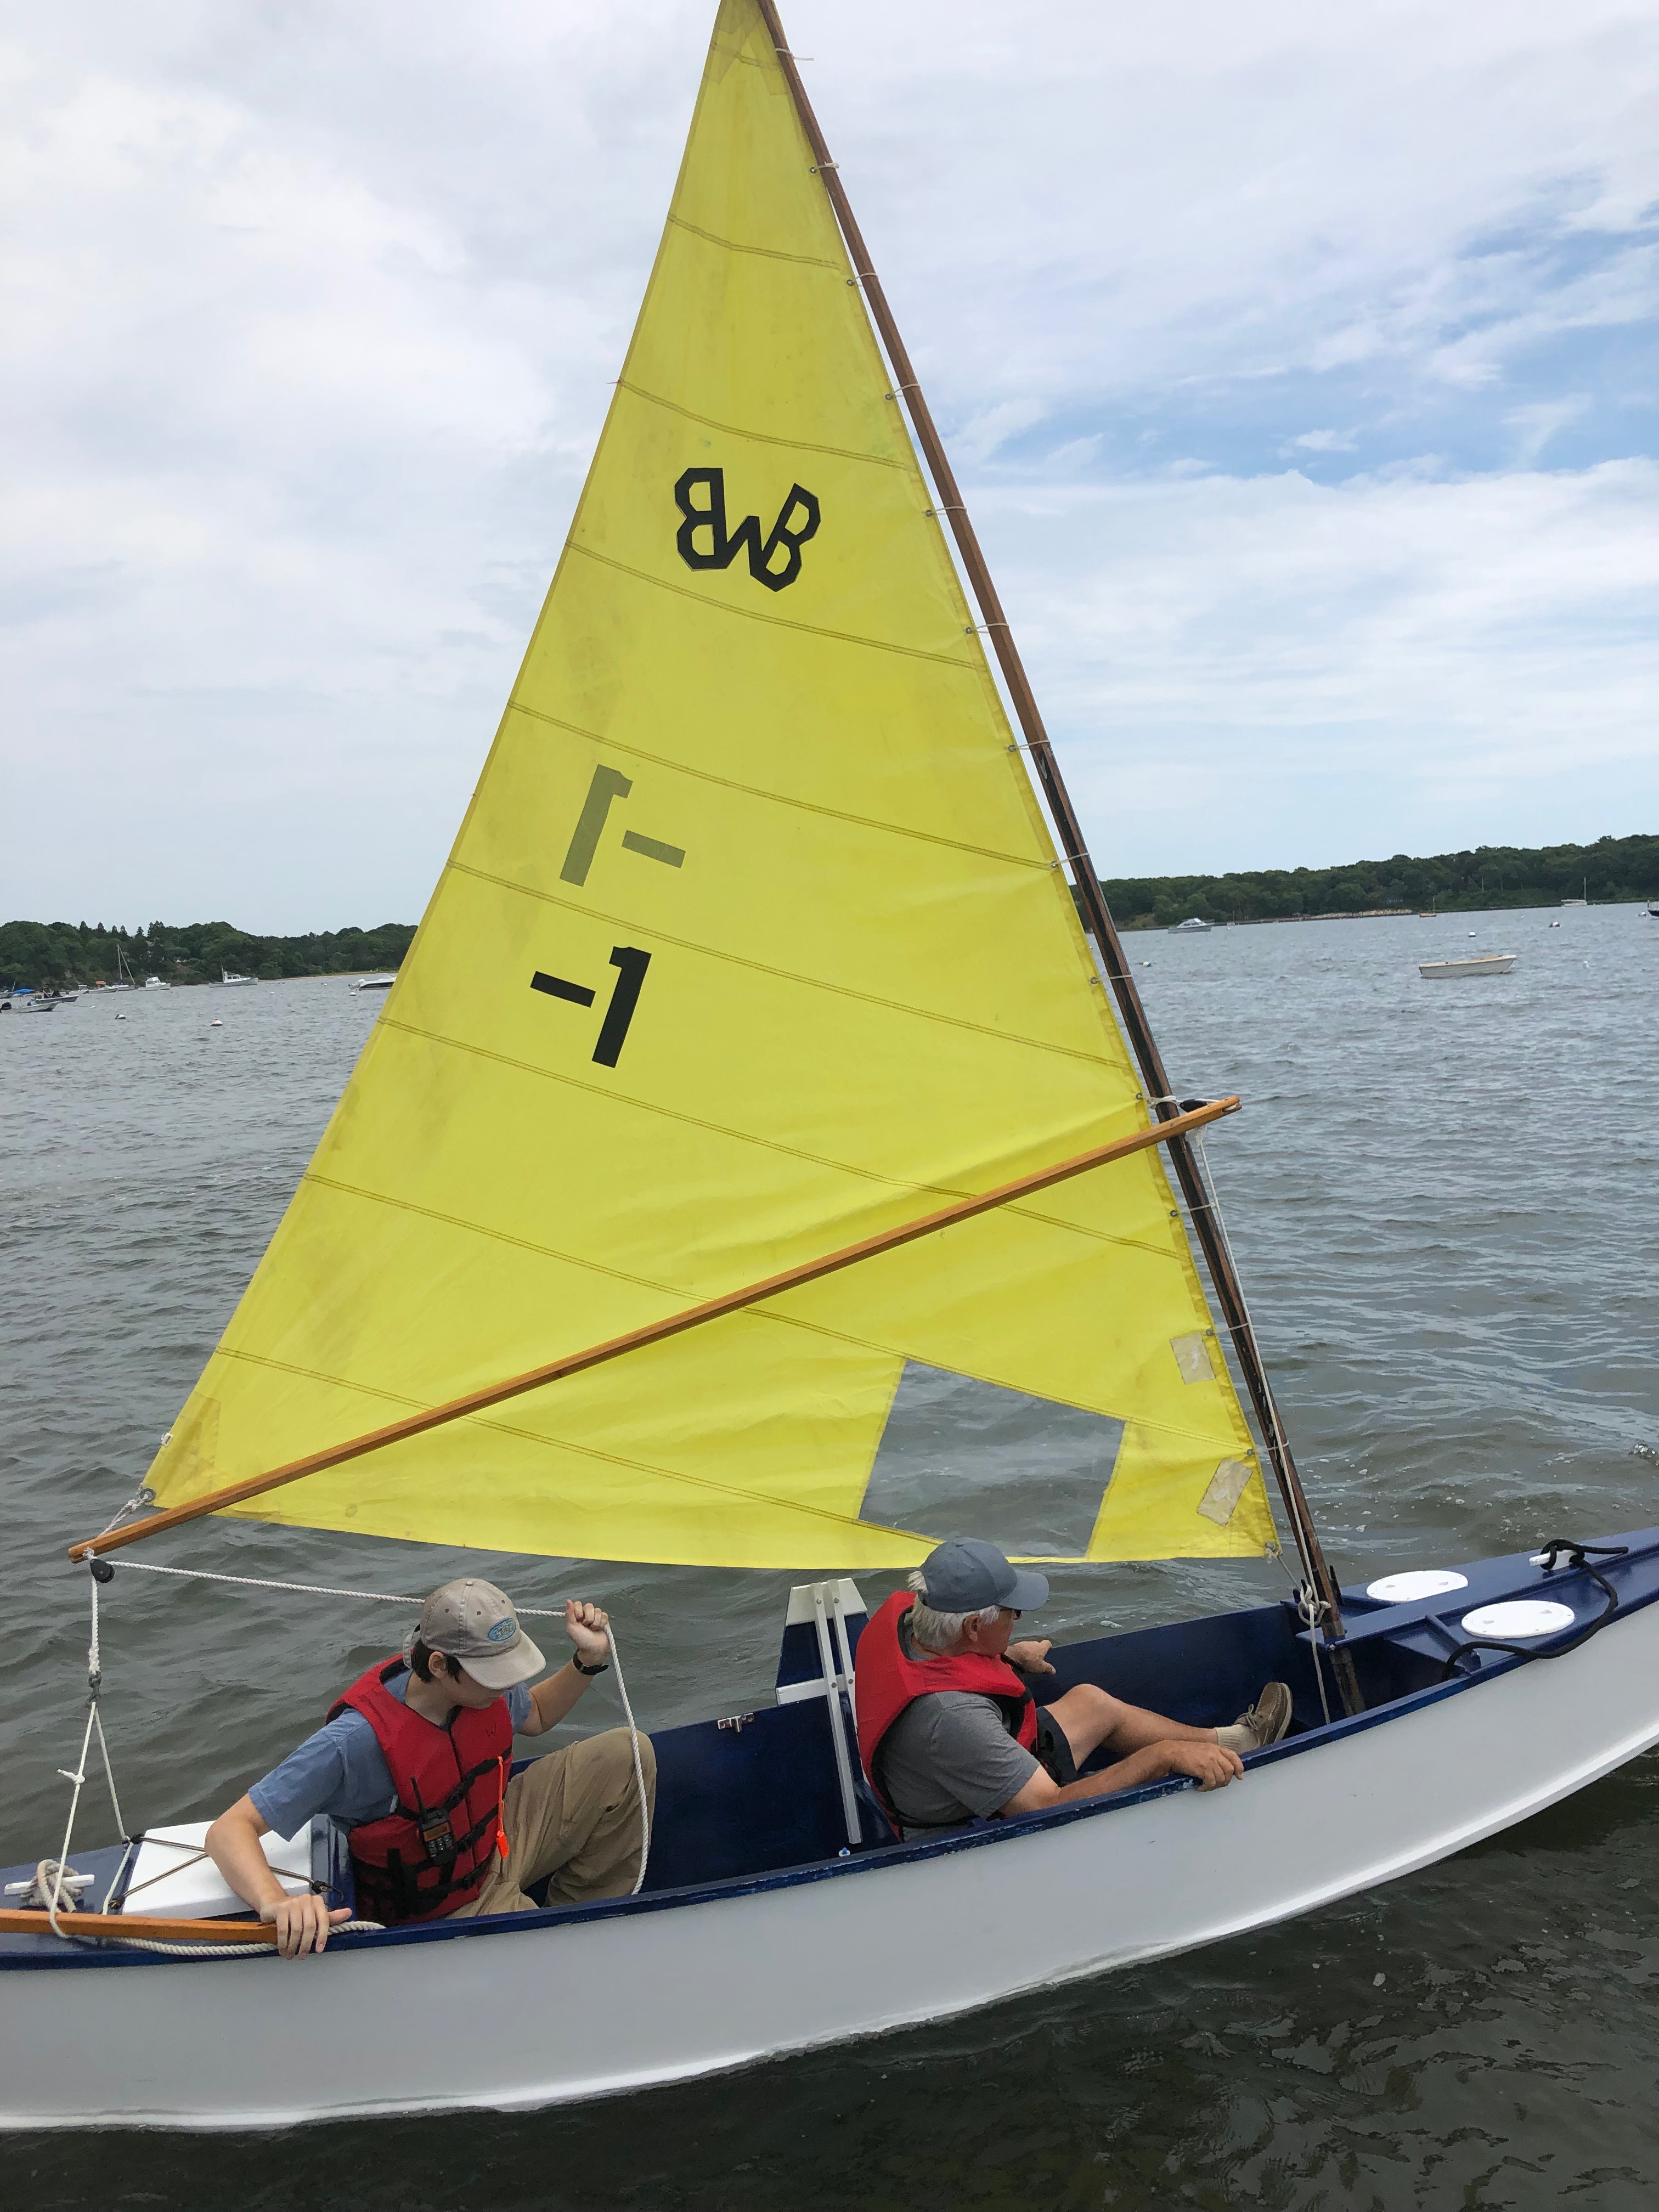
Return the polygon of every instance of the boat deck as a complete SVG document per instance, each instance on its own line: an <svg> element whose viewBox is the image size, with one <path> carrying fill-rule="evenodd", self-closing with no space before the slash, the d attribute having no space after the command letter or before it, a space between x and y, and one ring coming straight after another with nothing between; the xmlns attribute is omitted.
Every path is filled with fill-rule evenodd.
<svg viewBox="0 0 1659 2212"><path fill-rule="evenodd" d="M1288 1737L1246 1761L1251 1768L1293 1758L1426 1703L1466 1694L1493 1674L1537 1662L1497 1650L1468 1654L1449 1678L1446 1662L1470 1640L1459 1624L1474 1607L1519 1597L1547 1596L1572 1610L1572 1628L1539 1641L1540 1656L1580 1632L1606 1610L1606 1596L1584 1568L1543 1568L1526 1552L1461 1566L1468 1587L1406 1605L1378 1604L1360 1586L1343 1591L1351 1652L1367 1710L1326 1722L1306 1630L1289 1601L1053 1647L1054 1674L1034 1686L1040 1705L1085 1680L1193 1725L1223 1724L1251 1703L1267 1680L1285 1680L1291 1688L1295 1715ZM658 1764L657 1811L647 1880L641 1897L511 1917L511 1923L575 1921L642 1911L996 1843L1035 1827L1098 1817L1188 1784L1171 1780L1006 1821L983 1821L919 1843L894 1840L872 1799L860 1798L860 1843L848 1846L827 1705L821 1695L652 1733ZM154 1955L114 1945L52 1938L42 1917L42 1935L0 1937L0 1966L154 1964ZM1628 1546L1626 1556L1594 1561L1618 1594L1620 1616L1659 1601L1659 1528L1600 1540ZM474 1921L417 1923L381 1934L337 1938L332 1948L448 1939L510 1923ZM121 1844L73 1853L75 1868L94 1876L86 1905L100 1907L129 1848ZM33 1864L5 1870L5 1881L26 1879ZM1100 1753L1083 1771L1107 1763Z"/></svg>

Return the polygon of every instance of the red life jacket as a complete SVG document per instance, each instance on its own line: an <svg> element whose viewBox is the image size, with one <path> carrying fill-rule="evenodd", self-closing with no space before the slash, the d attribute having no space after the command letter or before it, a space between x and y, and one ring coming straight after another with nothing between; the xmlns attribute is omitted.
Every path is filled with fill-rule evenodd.
<svg viewBox="0 0 1659 2212"><path fill-rule="evenodd" d="M1038 1712L1020 1674L1003 1659L972 1654L914 1660L906 1654L899 1636L899 1620L915 1601L913 1593L897 1591L887 1599L861 1632L855 1657L855 1707L860 1758L866 1776L896 1827L901 1818L882 1790L874 1769L882 1741L908 1705L920 1697L945 1691L965 1691L992 1698L1001 1708L1006 1726L1024 1748L1036 1752Z"/></svg>
<svg viewBox="0 0 1659 2212"><path fill-rule="evenodd" d="M408 1662L398 1656L371 1668L346 1690L327 1715L330 1721L349 1708L368 1722L390 1771L398 1801L391 1814L353 1828L349 1840L362 1916L391 1923L448 1914L478 1894L505 1839L499 1815L514 1732L504 1697L479 1711L459 1707L442 1727L413 1711L385 1686Z"/></svg>

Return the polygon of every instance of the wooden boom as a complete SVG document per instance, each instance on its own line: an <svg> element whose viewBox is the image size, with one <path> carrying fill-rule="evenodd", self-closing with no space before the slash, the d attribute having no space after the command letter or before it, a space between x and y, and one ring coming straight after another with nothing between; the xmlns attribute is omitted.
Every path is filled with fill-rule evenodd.
<svg viewBox="0 0 1659 2212"><path fill-rule="evenodd" d="M58 1929L64 1936L94 1937L119 1936L168 1942L198 1940L216 1942L274 1945L277 1938L274 1924L235 1919L207 1920L131 1917L115 1913L60 1911L57 1916ZM46 1935L52 1932L51 1920L44 1910L0 1910L0 1935Z"/></svg>
<svg viewBox="0 0 1659 2212"><path fill-rule="evenodd" d="M1197 1128L1239 1109L1242 1101L1231 1096L1194 1109L913 1221L531 1370L411 1415L372 1431L69 1547L71 1559L88 1559L471 1414L842 1270Z"/></svg>

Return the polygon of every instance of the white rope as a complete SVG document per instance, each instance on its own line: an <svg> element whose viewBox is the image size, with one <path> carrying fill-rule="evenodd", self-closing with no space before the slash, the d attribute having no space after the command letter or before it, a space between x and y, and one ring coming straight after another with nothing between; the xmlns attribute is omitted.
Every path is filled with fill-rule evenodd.
<svg viewBox="0 0 1659 2212"><path fill-rule="evenodd" d="M97 1735L104 1771L119 1833L126 1832L98 1705L101 1678L98 1581L90 1577L91 1611L88 1667L88 1696L86 1723L76 1771L59 1770L61 1776L73 1784L62 1845L56 1862L41 1861L36 1880L43 1881L43 1898L54 1935L64 1934L57 1921L59 1910L74 1907L74 1893L65 1896L73 1836L81 1795L87 1778L88 1758L94 1729Z"/></svg>
<svg viewBox="0 0 1659 2212"><path fill-rule="evenodd" d="M419 1610L426 1602L425 1598L221 1573L124 1559L109 1562L122 1569L234 1585L372 1601L396 1603ZM564 1619L564 1608L538 1608L514 1606L514 1612L521 1617Z"/></svg>
<svg viewBox="0 0 1659 2212"><path fill-rule="evenodd" d="M163 1941L118 1935L100 1936L82 1939L71 1936L67 1939L116 1943L166 1956L189 1959L216 1959L264 1955L272 1946L246 1942L223 1943ZM355 1919L329 1928L330 1937L353 1933L383 1932L383 1923Z"/></svg>
<svg viewBox="0 0 1659 2212"><path fill-rule="evenodd" d="M651 1839L651 1823L639 1744L639 1735L625 1684L613 1626L607 1623L607 1634L619 1693L629 1732L640 1807L642 1836L641 1868L630 1894L638 1896L642 1887L647 1869Z"/></svg>

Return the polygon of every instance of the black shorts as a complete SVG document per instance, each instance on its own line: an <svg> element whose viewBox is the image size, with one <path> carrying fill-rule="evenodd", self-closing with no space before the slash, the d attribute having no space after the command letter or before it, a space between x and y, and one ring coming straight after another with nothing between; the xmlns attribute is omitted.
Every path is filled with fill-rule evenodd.
<svg viewBox="0 0 1659 2212"><path fill-rule="evenodd" d="M1063 1788L1078 1778L1078 1771L1069 1741L1060 1725L1041 1709L1037 1716L1037 1735L1034 1751L1038 1762L1059 1786Z"/></svg>

